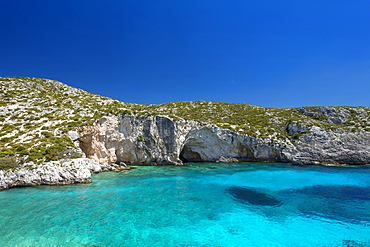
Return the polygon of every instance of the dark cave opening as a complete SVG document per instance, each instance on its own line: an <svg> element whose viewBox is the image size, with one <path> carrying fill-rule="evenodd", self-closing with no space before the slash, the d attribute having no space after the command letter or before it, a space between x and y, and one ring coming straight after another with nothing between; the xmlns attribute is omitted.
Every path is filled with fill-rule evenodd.
<svg viewBox="0 0 370 247"><path fill-rule="evenodd" d="M185 145L181 151L180 156L179 155L180 160L184 163L191 162L201 162L202 160L200 154L197 152L193 151L189 145Z"/></svg>

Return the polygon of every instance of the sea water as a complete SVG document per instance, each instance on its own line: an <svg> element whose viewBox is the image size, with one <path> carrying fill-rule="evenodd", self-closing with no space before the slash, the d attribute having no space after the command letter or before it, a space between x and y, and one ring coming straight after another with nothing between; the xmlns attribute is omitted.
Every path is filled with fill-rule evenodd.
<svg viewBox="0 0 370 247"><path fill-rule="evenodd" d="M15 188L0 192L0 246L173 246L361 246L370 246L370 167L344 167L297 166L286 164L240 163L236 164L218 163L201 163L182 166L149 166L121 172L109 172L93 175L93 183L62 186L44 186L21 188Z"/></svg>

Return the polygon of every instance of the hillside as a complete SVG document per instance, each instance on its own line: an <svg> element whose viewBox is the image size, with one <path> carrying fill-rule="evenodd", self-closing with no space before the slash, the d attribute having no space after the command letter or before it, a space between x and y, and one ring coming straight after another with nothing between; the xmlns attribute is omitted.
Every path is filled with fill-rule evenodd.
<svg viewBox="0 0 370 247"><path fill-rule="evenodd" d="M64 158L77 158L84 155L75 143L68 137L67 133L79 126L93 125L94 121L104 116L127 113L135 115L147 115L151 116L164 115L175 121L180 120L191 120L220 127L241 134L261 139L266 142L283 144L287 142L294 142L306 134L310 126L317 126L323 129L333 131L345 131L353 133L370 133L370 107L308 107L284 109L269 108L244 104L203 101L166 103L158 105L147 105L131 103L127 103L90 93L80 89L74 88L53 80L24 77L6 77L0 79L0 169L11 169L30 161L39 162L58 160Z"/></svg>

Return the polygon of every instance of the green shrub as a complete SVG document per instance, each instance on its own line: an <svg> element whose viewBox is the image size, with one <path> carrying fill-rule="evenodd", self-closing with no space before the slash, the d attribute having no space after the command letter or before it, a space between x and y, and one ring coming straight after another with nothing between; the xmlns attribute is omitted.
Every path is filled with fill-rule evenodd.
<svg viewBox="0 0 370 247"><path fill-rule="evenodd" d="M16 151L19 152L26 150L25 149L25 147L23 146L19 146L21 145L17 146Z"/></svg>
<svg viewBox="0 0 370 247"><path fill-rule="evenodd" d="M0 138L0 143L10 143L11 142L13 138L11 137L5 137L1 139Z"/></svg>
<svg viewBox="0 0 370 247"><path fill-rule="evenodd" d="M0 153L0 157L3 157L14 156L15 154L13 150L9 148L5 148L1 150Z"/></svg>
<svg viewBox="0 0 370 247"><path fill-rule="evenodd" d="M45 131L41 132L41 133L45 138L49 138L53 137L52 133Z"/></svg>
<svg viewBox="0 0 370 247"><path fill-rule="evenodd" d="M17 161L15 157L2 157L4 158L0 158L0 169L2 170L6 170L13 169L18 167L18 165Z"/></svg>

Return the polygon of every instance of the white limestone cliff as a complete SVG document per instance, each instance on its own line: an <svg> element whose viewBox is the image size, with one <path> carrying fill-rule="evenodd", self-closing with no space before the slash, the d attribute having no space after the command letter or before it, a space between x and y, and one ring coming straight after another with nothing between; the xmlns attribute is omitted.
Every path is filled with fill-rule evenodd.
<svg viewBox="0 0 370 247"><path fill-rule="evenodd" d="M266 143L262 140L245 135L241 135L234 132L211 125L206 125L192 121L174 121L165 116L137 116L125 114L125 115L104 117L99 120L92 126L85 126L78 129L80 137L76 140L87 157L92 159L99 163L104 162L123 162L127 164L181 164L188 161L198 162L205 161L218 161L221 157L226 158L232 158L242 161L286 161L279 146L272 143Z"/></svg>
<svg viewBox="0 0 370 247"><path fill-rule="evenodd" d="M184 120L174 121L170 118L165 116L138 116L125 114L117 116L107 116L100 119L92 126L78 127L78 136L75 140L87 157L99 163L104 163L149 164L181 164L185 162L213 162L221 160L290 162L298 164L365 164L370 162L370 133L366 132L358 133L352 133L339 128L332 131L325 130L317 126L307 126L303 123L292 123L287 126L287 132L293 136L302 132L305 134L292 141L288 139L283 143L278 143L241 134L209 124L202 124L197 122Z"/></svg>

